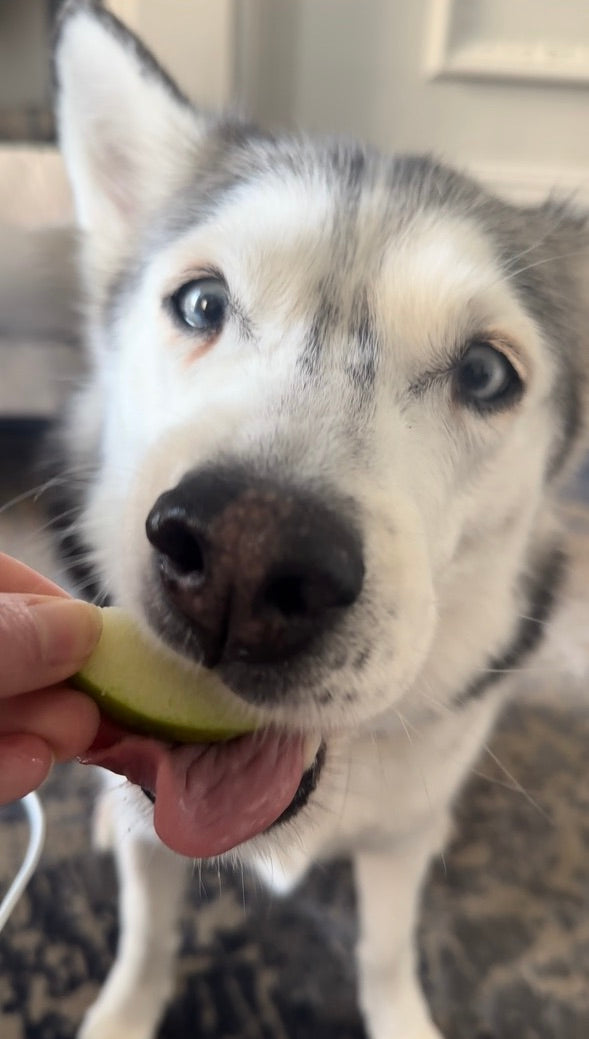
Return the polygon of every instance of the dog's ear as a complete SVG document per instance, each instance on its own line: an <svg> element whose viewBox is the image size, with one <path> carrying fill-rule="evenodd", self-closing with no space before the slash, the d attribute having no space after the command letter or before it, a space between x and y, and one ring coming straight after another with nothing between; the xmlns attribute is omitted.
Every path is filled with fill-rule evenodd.
<svg viewBox="0 0 589 1039"><path fill-rule="evenodd" d="M57 119L61 146L71 183L78 222L84 230L111 239L111 246L122 244L137 227L145 223L157 205L185 182L208 121L197 113L145 48L118 20L92 2L68 0L62 10L57 29L54 54L54 72Z"/></svg>

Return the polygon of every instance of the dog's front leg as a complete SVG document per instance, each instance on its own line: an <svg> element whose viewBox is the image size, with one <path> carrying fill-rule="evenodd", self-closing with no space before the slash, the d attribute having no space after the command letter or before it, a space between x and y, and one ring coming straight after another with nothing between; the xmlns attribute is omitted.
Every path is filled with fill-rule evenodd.
<svg viewBox="0 0 589 1039"><path fill-rule="evenodd" d="M418 979L415 935L421 888L427 866L436 850L443 844L446 826L433 826L404 840L401 844L385 851L363 852L355 857L355 867L360 919L360 937L358 955L360 999L370 1039L443 1039L432 1021Z"/></svg>
<svg viewBox="0 0 589 1039"><path fill-rule="evenodd" d="M127 826L118 825L113 835L120 885L120 936L116 960L95 1004L88 1011L79 1033L79 1039L153 1039L173 988L173 973L178 940L177 916L181 896L184 890L187 862L151 838L135 837L126 832Z"/></svg>

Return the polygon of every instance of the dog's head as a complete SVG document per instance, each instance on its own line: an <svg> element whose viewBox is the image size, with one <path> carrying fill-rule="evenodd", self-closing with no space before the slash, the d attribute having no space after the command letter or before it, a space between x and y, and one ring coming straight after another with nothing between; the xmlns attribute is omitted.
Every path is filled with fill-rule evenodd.
<svg viewBox="0 0 589 1039"><path fill-rule="evenodd" d="M583 220L553 205L523 211L496 200L469 179L427 158L387 158L352 143L269 136L232 121L198 115L137 41L109 16L87 5L67 5L56 47L59 128L81 228L93 374L90 387L78 399L68 430L80 462L94 467L81 523L104 588L182 654L215 667L235 692L271 723L328 735L390 723L391 709L428 710L434 697L446 704L481 689L483 668L516 658L534 642L559 566L536 537L547 487L566 459L584 421L584 361L588 337L579 261L588 244Z"/></svg>

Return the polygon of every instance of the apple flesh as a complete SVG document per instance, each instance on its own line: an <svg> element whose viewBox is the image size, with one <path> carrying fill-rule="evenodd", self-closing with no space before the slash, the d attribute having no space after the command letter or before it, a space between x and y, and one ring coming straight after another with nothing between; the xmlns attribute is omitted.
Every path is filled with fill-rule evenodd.
<svg viewBox="0 0 589 1039"><path fill-rule="evenodd" d="M71 680L74 686L92 697L107 717L131 730L167 740L190 743L222 741L255 730L256 726L246 705L235 696L213 672L204 668L192 669L163 647L159 649L147 638L129 615L119 607L104 607L103 612L103 631L97 646L87 663Z"/></svg>

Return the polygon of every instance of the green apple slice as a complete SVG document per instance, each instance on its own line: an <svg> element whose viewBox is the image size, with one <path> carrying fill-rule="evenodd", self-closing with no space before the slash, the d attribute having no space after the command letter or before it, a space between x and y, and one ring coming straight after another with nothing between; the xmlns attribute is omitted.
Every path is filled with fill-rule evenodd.
<svg viewBox="0 0 589 1039"><path fill-rule="evenodd" d="M87 693L96 701L102 712L116 722L135 731L169 740L184 742L207 742L225 740L256 729L255 723L247 717L246 708L212 672L204 668L196 673L163 648L159 650L147 639L131 617L120 607L104 607L103 612L103 631L97 646L87 663L71 680L73 685Z"/></svg>

